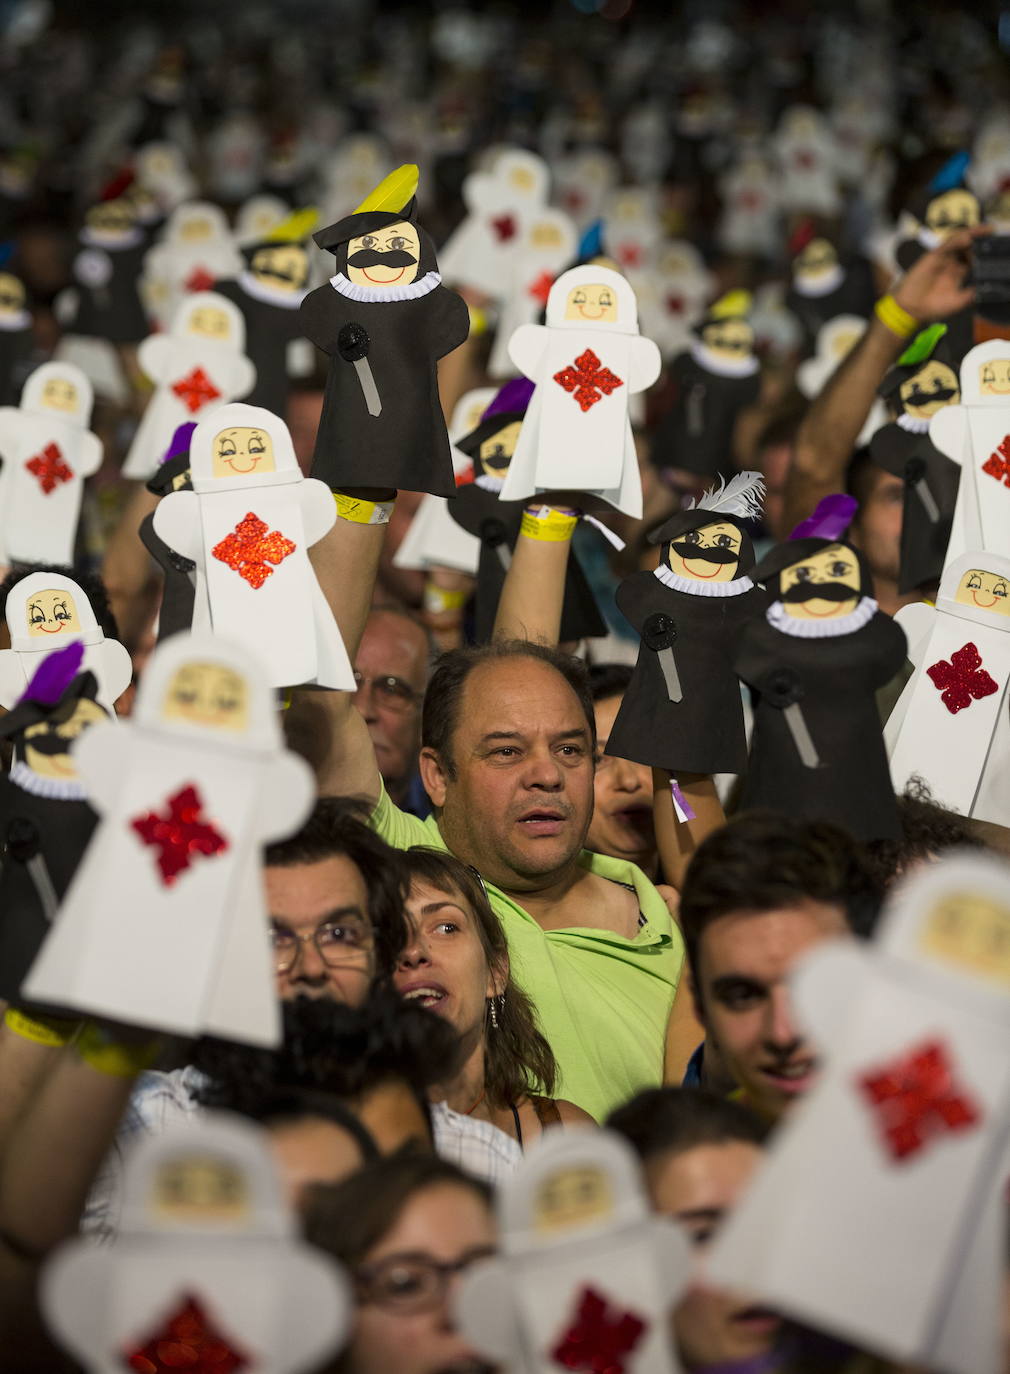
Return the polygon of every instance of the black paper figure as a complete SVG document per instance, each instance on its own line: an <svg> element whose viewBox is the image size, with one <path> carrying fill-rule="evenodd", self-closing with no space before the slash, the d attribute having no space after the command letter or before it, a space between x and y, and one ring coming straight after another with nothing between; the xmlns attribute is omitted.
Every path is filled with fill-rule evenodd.
<svg viewBox="0 0 1010 1374"><path fill-rule="evenodd" d="M154 530L154 513L150 512L141 522L139 533L142 542L162 569L164 579L161 605L158 618L158 643L174 634L191 630L195 597L195 562L170 548ZM146 485L149 491L160 497L179 490L191 490L189 443L196 424L191 422L177 427L165 457Z"/></svg>
<svg viewBox="0 0 1010 1374"><path fill-rule="evenodd" d="M78 298L77 314L68 326L70 332L119 344L137 344L149 334L150 326L138 292L138 283L149 241L136 223L134 207L126 198L101 202L88 211L79 239L81 248L74 260L73 270Z"/></svg>
<svg viewBox="0 0 1010 1374"><path fill-rule="evenodd" d="M784 301L802 328L808 353L813 350L819 330L826 323L839 315L853 315L863 319L870 319L876 295L872 267L866 259L858 257L843 260L830 239L805 230L793 238L792 280Z"/></svg>
<svg viewBox="0 0 1010 1374"><path fill-rule="evenodd" d="M16 406L31 366L34 346L33 320L27 306L25 289L21 281L10 272L0 270L0 406Z"/></svg>

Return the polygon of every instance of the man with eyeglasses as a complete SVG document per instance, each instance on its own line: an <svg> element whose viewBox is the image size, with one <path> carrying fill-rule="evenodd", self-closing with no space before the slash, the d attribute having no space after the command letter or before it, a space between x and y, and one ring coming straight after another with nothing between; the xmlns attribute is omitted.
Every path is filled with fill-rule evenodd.
<svg viewBox="0 0 1010 1374"><path fill-rule="evenodd" d="M431 654L427 631L408 614L393 607L379 607L370 613L353 666L357 690L353 701L366 723L387 795L404 811L422 818L430 813L430 803L419 778L418 759L420 744L421 703L427 682Z"/></svg>

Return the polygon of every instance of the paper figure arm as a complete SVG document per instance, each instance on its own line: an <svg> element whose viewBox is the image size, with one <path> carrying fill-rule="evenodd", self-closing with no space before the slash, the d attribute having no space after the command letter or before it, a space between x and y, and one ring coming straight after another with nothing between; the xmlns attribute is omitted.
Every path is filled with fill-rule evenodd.
<svg viewBox="0 0 1010 1374"><path fill-rule="evenodd" d="M22 413L18 407L0 407L0 454L17 442L16 441L22 418Z"/></svg>
<svg viewBox="0 0 1010 1374"><path fill-rule="evenodd" d="M97 723L84 732L73 745L71 750L81 781L87 792L88 802L96 812L105 813L112 809L118 794L121 780L129 771L134 757L135 745L132 726L111 721Z"/></svg>
<svg viewBox="0 0 1010 1374"><path fill-rule="evenodd" d="M26 688L27 682L18 653L11 649L0 651L0 706L5 710L11 710Z"/></svg>
<svg viewBox="0 0 1010 1374"><path fill-rule="evenodd" d="M633 341L630 354L630 365L628 383L628 392L635 393L646 390L654 384L658 377L662 366L662 358L659 348L651 339L640 337Z"/></svg>
<svg viewBox="0 0 1010 1374"><path fill-rule="evenodd" d="M432 323L433 327L431 336L432 350L435 358L442 358L464 343L469 335L470 322L469 309L462 297L448 289L438 292L438 308Z"/></svg>
<svg viewBox="0 0 1010 1374"><path fill-rule="evenodd" d="M170 368L174 349L173 341L164 335L151 335L142 341L138 349L137 358L138 364L147 377L156 384L164 378Z"/></svg>
<svg viewBox="0 0 1010 1374"><path fill-rule="evenodd" d="M523 1346L517 1307L513 1294L514 1277L506 1260L494 1258L474 1264L466 1273L455 1303L455 1316L464 1338L479 1352L517 1374L525 1374L527 1367L523 1359Z"/></svg>
<svg viewBox="0 0 1010 1374"><path fill-rule="evenodd" d="M256 834L263 843L294 833L308 816L316 794L316 784L311 767L299 756L285 750L265 769L252 824Z"/></svg>
<svg viewBox="0 0 1010 1374"><path fill-rule="evenodd" d="M313 369L315 356L311 342L303 336L289 340L286 352L286 368L288 376L292 378L300 378L310 375Z"/></svg>
<svg viewBox="0 0 1010 1374"><path fill-rule="evenodd" d="M252 390L256 383L257 374L255 364L246 355L236 355L233 365L232 381L233 395L240 399L248 394Z"/></svg>
<svg viewBox="0 0 1010 1374"><path fill-rule="evenodd" d="M952 460L960 465L964 462L967 447L968 431L967 408L961 405L944 406L932 416L929 426L929 436L934 446Z"/></svg>
<svg viewBox="0 0 1010 1374"><path fill-rule="evenodd" d="M548 342L548 329L543 325L521 325L514 332L509 341L508 348L509 356L516 367L526 376L537 382L541 364Z"/></svg>
<svg viewBox="0 0 1010 1374"><path fill-rule="evenodd" d="M98 470L102 462L104 447L102 441L93 432L86 432L82 437L75 465L77 474L82 478L91 476Z"/></svg>
<svg viewBox="0 0 1010 1374"><path fill-rule="evenodd" d="M937 615L935 608L920 602L901 607L895 616L895 620L905 633L907 641L906 656L916 669L921 669L925 652Z"/></svg>
<svg viewBox="0 0 1010 1374"><path fill-rule="evenodd" d="M171 549L199 564L203 562L203 534L198 494L191 491L177 491L164 496L155 509L153 519L155 532Z"/></svg>
<svg viewBox="0 0 1010 1374"><path fill-rule="evenodd" d="M872 972L868 956L856 941L846 939L825 941L800 961L790 979L790 987L795 1015L801 1029L822 1049L830 1051L853 1008L859 992Z"/></svg>
<svg viewBox="0 0 1010 1374"><path fill-rule="evenodd" d="M332 492L326 484L319 479L307 478L300 485L300 499L305 537L307 545L314 545L333 527L337 518L336 506Z"/></svg>

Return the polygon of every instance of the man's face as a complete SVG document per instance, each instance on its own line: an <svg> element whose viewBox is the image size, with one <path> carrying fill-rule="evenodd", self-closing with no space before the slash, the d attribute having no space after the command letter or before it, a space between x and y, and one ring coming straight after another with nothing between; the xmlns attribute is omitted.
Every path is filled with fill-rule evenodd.
<svg viewBox="0 0 1010 1374"><path fill-rule="evenodd" d="M710 1287L704 1274L705 1252L713 1233L736 1204L764 1157L759 1145L739 1140L728 1140L655 1156L646 1162L645 1175L654 1211L680 1223L688 1232L694 1247L695 1263L692 1284L676 1306L673 1316L674 1339L687 1366L700 1369L752 1360L771 1349L782 1327L781 1319L769 1311L748 1303L746 1297Z"/></svg>
<svg viewBox="0 0 1010 1374"><path fill-rule="evenodd" d="M375 752L378 768L389 791L400 795L415 772L420 741L420 707L427 678L429 652L427 639L421 628L404 617L377 612L367 622L355 663L355 671L359 685L355 694L355 704L365 720Z"/></svg>
<svg viewBox="0 0 1010 1374"><path fill-rule="evenodd" d="M850 934L841 906L803 898L795 906L757 913L744 910L719 917L703 930L698 945L695 987L701 1019L749 1104L768 1117L777 1118L814 1085L818 1063L794 1021L787 979L799 958L824 940Z"/></svg>
<svg viewBox="0 0 1010 1374"><path fill-rule="evenodd" d="M464 684L456 727L450 744L453 771L430 750L421 751L422 777L435 807L441 809L440 828L450 850L506 891L536 891L565 873L583 846L592 814L594 773L590 730L576 694L556 669L534 658L519 657L488 662L473 669Z"/></svg>
<svg viewBox="0 0 1010 1374"><path fill-rule="evenodd" d="M414 282L419 271L420 243L416 227L408 221L402 221L385 228L351 239L348 244L347 275L352 283L374 287L394 287Z"/></svg>
<svg viewBox="0 0 1010 1374"><path fill-rule="evenodd" d="M875 482L864 498L853 524L850 539L865 556L874 579L897 582L899 575L901 534L905 493L905 485L902 479L878 469Z"/></svg>
<svg viewBox="0 0 1010 1374"><path fill-rule="evenodd" d="M285 1001L300 997L327 999L357 1007L365 999L374 971L374 950L366 884L358 866L345 855L335 855L312 863L265 867L264 874L269 913L276 946L282 938L287 946L295 938L299 947L288 969L276 972L279 998ZM327 951L327 960L320 954L320 945Z"/></svg>
<svg viewBox="0 0 1010 1374"><path fill-rule="evenodd" d="M798 619L819 620L844 617L855 610L860 596L860 570L855 554L840 545L832 545L782 570L780 582L780 597L789 615Z"/></svg>
<svg viewBox="0 0 1010 1374"><path fill-rule="evenodd" d="M727 521L717 521L683 533L667 545L667 560L671 571L680 576L701 581L730 581L737 577L742 534L737 526Z"/></svg>
<svg viewBox="0 0 1010 1374"><path fill-rule="evenodd" d="M596 702L595 709L597 736L597 762L594 784L594 809L586 846L593 852L632 862L648 871L652 869L656 856L656 844L653 820L651 770L644 765L603 754L622 700L620 694Z"/></svg>

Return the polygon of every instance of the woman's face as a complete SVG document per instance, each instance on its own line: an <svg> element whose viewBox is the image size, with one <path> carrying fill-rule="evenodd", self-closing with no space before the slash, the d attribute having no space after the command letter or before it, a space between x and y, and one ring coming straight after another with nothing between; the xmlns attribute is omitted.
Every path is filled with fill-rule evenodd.
<svg viewBox="0 0 1010 1374"><path fill-rule="evenodd" d="M478 933L477 920L465 899L457 892L440 890L416 878L411 885L407 909L410 937L394 976L395 986L405 999L414 1000L448 1020L463 1037L483 1033L487 999L500 991L489 968Z"/></svg>
<svg viewBox="0 0 1010 1374"><path fill-rule="evenodd" d="M474 1190L454 1183L437 1183L415 1194L407 1203L394 1226L366 1256L360 1269L371 1277L359 1301L355 1331L347 1354L350 1374L479 1374L492 1374L491 1367L476 1354L456 1329L451 1315L452 1303L466 1266L494 1252L495 1228L490 1208ZM440 1278L430 1265L452 1265L455 1272Z"/></svg>

